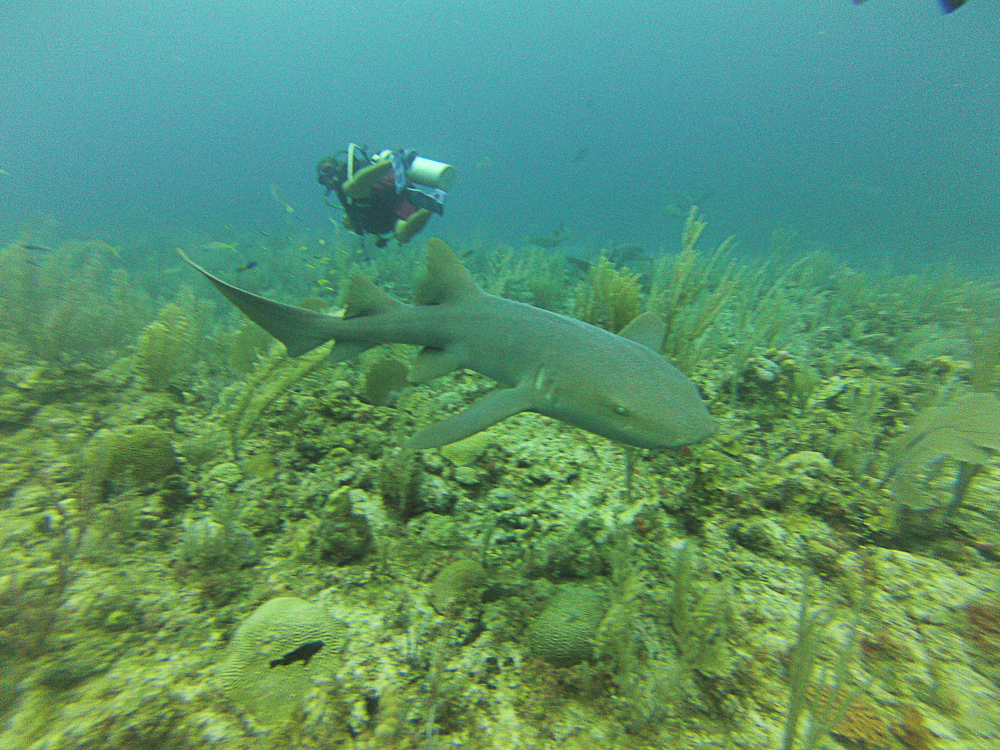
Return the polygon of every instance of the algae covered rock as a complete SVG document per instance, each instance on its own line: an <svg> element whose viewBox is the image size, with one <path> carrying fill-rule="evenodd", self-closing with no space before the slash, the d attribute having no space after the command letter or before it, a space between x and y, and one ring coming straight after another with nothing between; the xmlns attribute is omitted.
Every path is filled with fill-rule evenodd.
<svg viewBox="0 0 1000 750"><path fill-rule="evenodd" d="M578 585L570 585L564 587L554 596L528 631L529 646L533 654L556 666L571 666L593 658L593 640L611 604L606 594L596 588Z"/></svg>
<svg viewBox="0 0 1000 750"><path fill-rule="evenodd" d="M319 606L294 597L279 597L266 602L251 614L237 630L229 646L219 672L223 690L230 699L262 725L273 726L284 722L301 702L314 680L331 680L336 670L345 632L344 626Z"/></svg>
<svg viewBox="0 0 1000 750"><path fill-rule="evenodd" d="M354 510L354 504L365 501L363 491L342 487L330 494L325 505L319 512L317 517L300 525L296 538L300 558L342 565L361 559L373 549L374 538L366 516Z"/></svg>
<svg viewBox="0 0 1000 750"><path fill-rule="evenodd" d="M487 583L487 572L480 563L470 560L459 560L450 564L438 572L431 583L429 594L430 602L437 613L446 616L455 613L462 605L473 600Z"/></svg>

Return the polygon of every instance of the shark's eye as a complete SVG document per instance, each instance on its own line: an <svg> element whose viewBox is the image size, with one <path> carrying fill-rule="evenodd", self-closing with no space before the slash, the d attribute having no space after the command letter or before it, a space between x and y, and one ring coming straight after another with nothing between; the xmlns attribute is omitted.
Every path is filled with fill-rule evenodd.
<svg viewBox="0 0 1000 750"><path fill-rule="evenodd" d="M614 407L614 411L617 415L624 416L628 414L628 409L625 407L621 405Z"/></svg>

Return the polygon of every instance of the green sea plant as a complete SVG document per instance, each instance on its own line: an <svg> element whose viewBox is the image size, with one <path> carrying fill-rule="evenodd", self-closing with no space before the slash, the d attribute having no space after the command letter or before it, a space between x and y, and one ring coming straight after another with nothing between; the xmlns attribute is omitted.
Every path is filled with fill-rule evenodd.
<svg viewBox="0 0 1000 750"><path fill-rule="evenodd" d="M959 460L959 469L953 485L951 497L944 509L944 519L950 519L963 504L974 478L1000 449L1000 399L989 393L972 393L957 398L945 405L927 408L918 417L913 426L892 445L889 452L890 464L885 481L891 483L894 495L909 506L919 505L919 481L926 466L946 457Z"/></svg>
<svg viewBox="0 0 1000 750"><path fill-rule="evenodd" d="M489 293L515 300L553 311L561 311L565 298L566 277L565 262L562 256L538 247L528 247L517 254L509 246L491 250L482 247L482 253L474 253L468 258L472 267L478 259L482 265L476 269L483 277L483 289Z"/></svg>
<svg viewBox="0 0 1000 750"><path fill-rule="evenodd" d="M279 349L259 361L253 373L242 385L241 393L232 404L222 410L221 418L229 434L229 446L234 456L238 455L241 444L252 431L263 414L273 403L316 369L326 364L335 342L332 341L295 360L291 360Z"/></svg>
<svg viewBox="0 0 1000 750"><path fill-rule="evenodd" d="M972 368L970 374L971 383L973 390L979 393L994 392L1000 367L1000 322L997 322L988 332L973 342Z"/></svg>
<svg viewBox="0 0 1000 750"><path fill-rule="evenodd" d="M668 603L669 631L678 657L679 677L684 680L694 670L709 676L725 673L731 660L728 639L734 621L730 584L725 581L706 586L696 586L696 545L688 541L680 551L673 565L672 578L673 586Z"/></svg>
<svg viewBox="0 0 1000 750"><path fill-rule="evenodd" d="M424 511L426 507L420 497L420 489L423 478L423 465L418 452L404 445L404 446L385 451L379 465L377 484L383 503L395 519L404 522Z"/></svg>
<svg viewBox="0 0 1000 750"><path fill-rule="evenodd" d="M230 341L228 363L230 368L239 373L249 373L261 358L267 356L268 352L276 345L274 339L261 328L250 321L244 321Z"/></svg>
<svg viewBox="0 0 1000 750"><path fill-rule="evenodd" d="M198 338L198 330L186 310L194 300L189 288L185 288L178 297L178 301L167 304L159 312L157 319L145 327L139 337L135 359L135 371L146 387L157 390L172 384L189 370L194 356L194 345Z"/></svg>
<svg viewBox="0 0 1000 750"><path fill-rule="evenodd" d="M148 314L149 299L131 280L119 261L120 249L99 241L71 242L53 247L41 247L26 240L0 248L0 331L6 341L36 358L47 360L108 362L122 345L131 341Z"/></svg>
<svg viewBox="0 0 1000 750"><path fill-rule="evenodd" d="M597 263L590 268L588 276L588 283L582 286L578 294L573 315L588 323L606 328L616 334L640 313L640 292L639 277L626 268L618 268L602 253Z"/></svg>
<svg viewBox="0 0 1000 750"><path fill-rule="evenodd" d="M858 598L846 642L837 650L830 676L833 682L827 686L826 669L817 676L816 669L820 650L827 636L827 628L833 619L828 608L813 606L813 583L808 576L804 580L803 591L796 627L796 640L792 648L789 669L789 697L780 750L790 750L798 744L799 750L814 750L845 715L861 690L848 684L852 665L856 659L856 650L861 616L868 602L868 589ZM808 720L804 735L800 740L799 726L808 711Z"/></svg>
<svg viewBox="0 0 1000 750"><path fill-rule="evenodd" d="M837 403L846 409L841 427L837 430L831 446L831 458L836 466L849 472L856 478L860 478L870 467L876 456L876 443L882 432L878 419L883 400L878 384L863 382L848 390L846 395L840 397Z"/></svg>
<svg viewBox="0 0 1000 750"><path fill-rule="evenodd" d="M719 321L721 311L731 300L738 287L739 274L734 263L727 257L734 241L732 237L725 239L708 259L704 259L696 245L707 224L699 218L696 208L692 208L686 220L681 239L681 252L676 256L662 258L655 264L646 310L655 312L663 318L667 326L661 352L684 372L691 372L701 358L708 334Z"/></svg>
<svg viewBox="0 0 1000 750"><path fill-rule="evenodd" d="M382 355L369 365L364 375L361 398L366 403L379 406L383 406L389 403L394 393L397 393L408 385L407 375L408 369L406 365L391 355Z"/></svg>

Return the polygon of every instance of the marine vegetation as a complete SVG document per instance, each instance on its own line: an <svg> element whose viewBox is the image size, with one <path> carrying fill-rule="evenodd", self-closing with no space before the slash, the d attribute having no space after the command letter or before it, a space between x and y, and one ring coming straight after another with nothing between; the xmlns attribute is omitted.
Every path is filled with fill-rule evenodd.
<svg viewBox="0 0 1000 750"><path fill-rule="evenodd" d="M904 276L860 271L783 230L755 254L726 239L711 248L705 217L688 210L682 235L639 271L609 251L582 274L556 249L476 241L444 243L379 250L333 227L320 233L293 219L271 231L149 236L139 245L59 238L51 229L29 225L0 257L0 750L271 749L354 747L748 748L903 750L987 746L1000 740L1000 614L1000 467L996 434L1000 284L940 267ZM248 291L217 282L283 339L286 350L177 261L176 246ZM600 397L646 392L636 412L604 413ZM542 404L566 374L575 390L562 411ZM660 433L643 448L632 427L650 412ZM389 320L418 326L420 339L379 328ZM540 400L510 402L511 390Z"/></svg>

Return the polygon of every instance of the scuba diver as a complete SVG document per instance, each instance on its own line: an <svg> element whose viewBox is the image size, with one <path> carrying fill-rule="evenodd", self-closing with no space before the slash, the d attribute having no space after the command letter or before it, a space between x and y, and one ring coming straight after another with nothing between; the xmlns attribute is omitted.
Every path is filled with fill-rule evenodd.
<svg viewBox="0 0 1000 750"><path fill-rule="evenodd" d="M336 155L324 158L317 166L317 181L326 188L326 196L335 191L344 211L343 225L358 235L371 234L377 235L376 246L382 248L393 236L401 244L406 243L425 226L433 213L443 215L445 194L455 179L453 166L419 157L413 149L386 150L369 157L363 148L353 143Z"/></svg>

